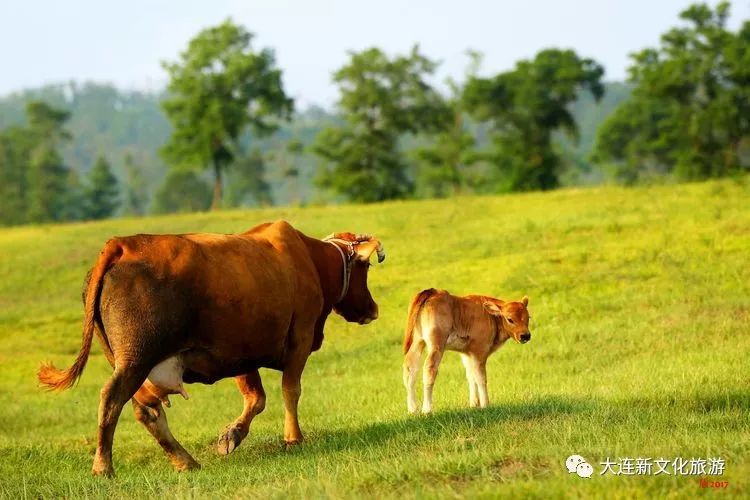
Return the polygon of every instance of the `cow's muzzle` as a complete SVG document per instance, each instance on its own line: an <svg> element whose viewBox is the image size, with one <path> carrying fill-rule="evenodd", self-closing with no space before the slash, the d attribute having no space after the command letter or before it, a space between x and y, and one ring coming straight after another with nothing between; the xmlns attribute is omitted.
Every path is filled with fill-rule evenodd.
<svg viewBox="0 0 750 500"><path fill-rule="evenodd" d="M530 332L525 332L520 335L519 339L522 344L527 342L530 341L531 337L531 336Z"/></svg>

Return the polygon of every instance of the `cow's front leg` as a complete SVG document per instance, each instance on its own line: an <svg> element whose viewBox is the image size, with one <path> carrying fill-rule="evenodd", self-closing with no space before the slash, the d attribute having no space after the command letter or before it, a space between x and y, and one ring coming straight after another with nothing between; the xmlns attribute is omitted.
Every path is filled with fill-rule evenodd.
<svg viewBox="0 0 750 500"><path fill-rule="evenodd" d="M235 378L236 383L244 399L244 406L242 414L231 424L226 427L219 436L217 447L218 453L222 455L227 455L236 449L249 433L249 427L254 417L260 413L265 409L266 396L258 370L255 370L245 375L239 376Z"/></svg>
<svg viewBox="0 0 750 500"><path fill-rule="evenodd" d="M301 376L307 357L299 355L292 359L284 369L282 376L282 389L285 409L284 430L284 439L287 444L296 444L302 441L303 437L298 420L298 404L301 394Z"/></svg>

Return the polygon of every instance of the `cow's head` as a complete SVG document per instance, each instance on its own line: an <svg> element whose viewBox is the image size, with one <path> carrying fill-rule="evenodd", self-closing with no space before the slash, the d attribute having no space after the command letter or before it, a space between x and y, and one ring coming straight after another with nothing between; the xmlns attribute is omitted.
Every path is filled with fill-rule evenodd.
<svg viewBox="0 0 750 500"><path fill-rule="evenodd" d="M378 263L385 259L385 254L382 243L370 234L336 233L326 238L326 240L339 240L345 242L344 247L351 250L347 260L349 268L348 288L343 298L334 305L334 311L350 322L366 324L378 318L378 307L372 297L367 284L368 271L370 266L370 258L373 253L377 254Z"/></svg>
<svg viewBox="0 0 750 500"><path fill-rule="evenodd" d="M498 318L500 322L500 327L518 342L525 343L531 339L531 335L528 324L530 318L527 307L529 298L525 295L522 300L517 302L505 302L493 300L485 300L482 304L488 313Z"/></svg>

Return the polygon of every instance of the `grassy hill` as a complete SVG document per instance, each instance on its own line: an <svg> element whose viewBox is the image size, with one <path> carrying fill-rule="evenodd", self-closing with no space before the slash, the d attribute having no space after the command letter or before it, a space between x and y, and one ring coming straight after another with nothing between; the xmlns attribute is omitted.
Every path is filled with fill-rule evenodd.
<svg viewBox="0 0 750 500"><path fill-rule="evenodd" d="M724 458L729 493L746 496L750 487L750 389L748 382L750 343L750 178L740 180L635 189L610 188L570 189L546 193L358 206L239 211L0 230L0 498L40 497L247 496L408 497L421 496L652 497L670 494L691 498L701 493L697 476L600 476L605 458ZM230 379L211 386L190 385L191 400L174 399L168 416L173 433L203 465L202 471L176 474L158 446L125 408L115 437L114 458L117 477L110 481L90 477L99 390L111 371L97 346L78 387L63 394L45 394L36 387L35 371L45 358L68 367L80 346L81 317L80 290L83 278L107 237L138 232L242 231L260 222L282 217L313 236L344 230L375 233L383 240L389 258L370 273L371 289L380 306L380 320L362 328L332 316L322 350L311 357L304 376L300 415L307 442L289 450L282 444L282 404L279 373L262 369L268 399L267 410L255 419L248 439L229 458L215 455L217 433L241 412L241 399ZM446 355L435 389L435 415L408 417L401 379L401 342L408 301L415 292L432 285L458 293L487 293L510 299L530 295L532 341L525 345L508 343L487 363L491 406L484 410L469 410L462 366L456 353ZM576 452L594 464L594 477L585 480L566 473L563 460Z"/></svg>

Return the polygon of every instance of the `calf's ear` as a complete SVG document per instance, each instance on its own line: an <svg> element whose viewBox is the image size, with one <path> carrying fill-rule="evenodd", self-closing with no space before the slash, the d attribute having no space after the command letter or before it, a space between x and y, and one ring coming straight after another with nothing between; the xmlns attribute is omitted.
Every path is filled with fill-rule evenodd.
<svg viewBox="0 0 750 500"><path fill-rule="evenodd" d="M485 311L492 315L502 315L501 309L494 303L487 301L486 301L482 303L485 310Z"/></svg>
<svg viewBox="0 0 750 500"><path fill-rule="evenodd" d="M529 300L528 296L524 296L521 301L524 305L525 306L527 306L529 301Z"/></svg>

